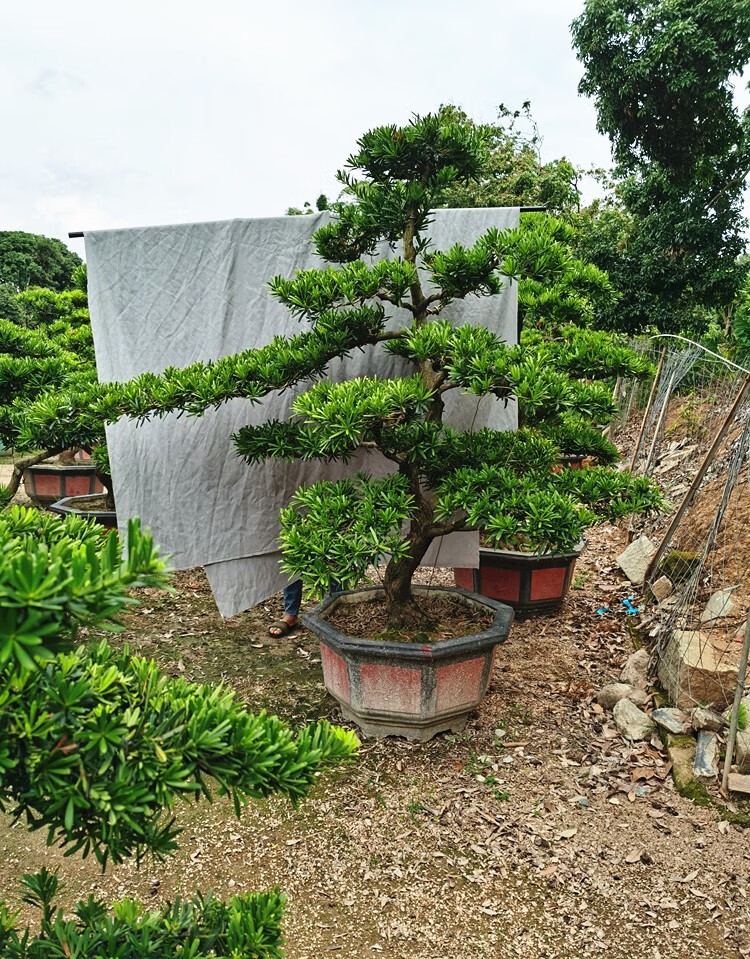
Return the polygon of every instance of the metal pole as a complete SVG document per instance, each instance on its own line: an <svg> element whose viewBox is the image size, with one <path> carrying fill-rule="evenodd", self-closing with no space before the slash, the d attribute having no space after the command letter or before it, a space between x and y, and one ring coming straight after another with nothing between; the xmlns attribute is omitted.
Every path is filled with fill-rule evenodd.
<svg viewBox="0 0 750 959"><path fill-rule="evenodd" d="M674 516L653 558L650 563L643 581L647 583L667 549L675 532L692 501L703 479L717 452L746 392L750 386L750 375L745 380L733 404L700 467L680 506Z"/></svg>
<svg viewBox="0 0 750 959"><path fill-rule="evenodd" d="M747 617L740 662L738 669L738 676L727 738L721 788L724 797L728 795L728 780L732 763L738 725L740 705L744 694L745 681L750 650L750 612Z"/></svg>
<svg viewBox="0 0 750 959"><path fill-rule="evenodd" d="M622 376L618 376L613 390L612 397L614 403L617 404L619 400L619 396L623 382ZM602 431L603 435L611 440L614 418Z"/></svg>
<svg viewBox="0 0 750 959"><path fill-rule="evenodd" d="M643 417L640 430L628 470L633 470L642 442L647 422L653 403L657 387L664 364L667 352L667 348L665 345L662 352Z"/></svg>
<svg viewBox="0 0 750 959"><path fill-rule="evenodd" d="M663 405L656 425L652 442L646 462L642 474L647 475L651 465L664 421L667 415L673 387L677 371L675 370L672 374L669 381L666 392Z"/></svg>

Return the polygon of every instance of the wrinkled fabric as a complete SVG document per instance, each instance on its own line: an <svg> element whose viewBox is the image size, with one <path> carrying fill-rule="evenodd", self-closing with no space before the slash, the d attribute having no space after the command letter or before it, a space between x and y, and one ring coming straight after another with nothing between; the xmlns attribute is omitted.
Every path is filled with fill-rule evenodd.
<svg viewBox="0 0 750 959"><path fill-rule="evenodd" d="M125 381L145 371L156 373L266 345L275 336L297 335L306 328L269 294L268 282L274 275L292 276L296 270L325 266L311 246L311 234L330 219L329 213L312 215L87 232L85 236L91 319L100 381ZM106 428L120 529L138 515L177 569L204 565L220 612L228 617L259 602L281 589L288 579L279 569L278 514L300 484L351 475L357 468L381 476L393 467L377 453L363 453L347 466L318 462L269 462L249 467L236 455L231 436L244 425L286 418L295 395L310 386L304 383L296 389L266 397L258 405L237 398L196 418L174 414L139 425L126 419ZM490 227L505 229L518 226L518 208L437 210L430 231L433 248L445 249L458 242L469 246ZM471 297L449 305L442 316L456 323L483 323L512 344L516 337L517 290L510 282L501 295L489 298ZM515 428L515 411L495 399L448 394L446 421L460 429ZM329 372L335 380L364 375L392 376L413 372L413 367L375 345L330 363ZM424 564L474 566L479 563L477 534L456 534L436 544ZM408 311L388 307L395 323L409 323ZM397 255L384 243L379 256Z"/></svg>

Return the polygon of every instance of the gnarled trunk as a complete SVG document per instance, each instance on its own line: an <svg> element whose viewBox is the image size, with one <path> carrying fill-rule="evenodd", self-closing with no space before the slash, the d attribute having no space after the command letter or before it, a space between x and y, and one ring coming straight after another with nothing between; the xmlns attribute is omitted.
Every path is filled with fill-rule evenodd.
<svg viewBox="0 0 750 959"><path fill-rule="evenodd" d="M114 512L116 508L114 498L112 477L108 474L97 471L96 475L105 490L105 509Z"/></svg>

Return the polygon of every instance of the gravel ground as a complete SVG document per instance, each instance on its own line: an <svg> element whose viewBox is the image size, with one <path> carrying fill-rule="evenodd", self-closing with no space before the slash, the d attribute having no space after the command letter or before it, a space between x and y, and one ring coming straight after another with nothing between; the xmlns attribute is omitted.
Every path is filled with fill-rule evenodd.
<svg viewBox="0 0 750 959"><path fill-rule="evenodd" d="M488 696L465 732L416 746L399 740L365 743L358 763L325 776L311 798L296 811L279 800L253 805L237 822L226 804L183 808L179 815L185 829L179 854L167 864L125 864L102 875L93 862L67 859L43 846L43 839L0 819L0 889L8 892L20 871L58 863L67 882L66 902L91 892L108 899L129 895L154 903L212 887L220 896L279 884L289 898L286 925L288 959L380 956L392 959L462 959L501 956L511 959L572 959L583 956L715 959L750 955L750 842L743 830L722 821L715 809L698 807L675 792L660 742L628 745L592 697L604 682L615 677L632 648L629 619L620 614L596 615L603 604L616 609L629 590L614 573L613 559L624 542L624 532L606 525L593 531L563 615L515 623L509 641L500 649ZM273 601L223 623L215 613L202 572L178 573L176 597L147 592L141 609L129 617L128 639L136 650L156 657L168 671L200 680L226 679L252 707L270 706L294 723L338 713L323 689L314 637L303 631L279 641L265 633L280 609ZM445 574L424 574L437 583Z"/></svg>

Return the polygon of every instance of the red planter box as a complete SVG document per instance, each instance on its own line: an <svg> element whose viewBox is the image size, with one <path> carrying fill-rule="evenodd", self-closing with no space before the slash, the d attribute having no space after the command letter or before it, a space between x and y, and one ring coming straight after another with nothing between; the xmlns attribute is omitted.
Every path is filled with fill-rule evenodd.
<svg viewBox="0 0 750 959"><path fill-rule="evenodd" d="M26 494L38 505L49 505L65 497L94 495L104 492L104 488L96 476L96 468L92 465L59 466L42 464L29 467L24 471L23 477Z"/></svg>
<svg viewBox="0 0 750 959"><path fill-rule="evenodd" d="M489 683L496 646L507 639L514 612L507 606L462 590L448 590L436 587L432 590L460 593L468 604L495 611L495 619L489 629L477 634L425 644L372 640L347 636L328 623L326 617L338 603L365 602L383 590L373 589L334 594L304 618L304 624L319 636L324 680L328 690L340 704L344 717L358 725L365 735L377 738L392 735L425 742L443 730L461 731L465 726L469 713L480 705ZM414 592L428 592L426 588L414 587Z"/></svg>
<svg viewBox="0 0 750 959"><path fill-rule="evenodd" d="M549 613L558 610L567 595L574 572L576 561L585 544L581 543L578 549L566 554L536 554L479 548L479 569L459 568L454 570L455 581L458 586L510 605L520 614Z"/></svg>

